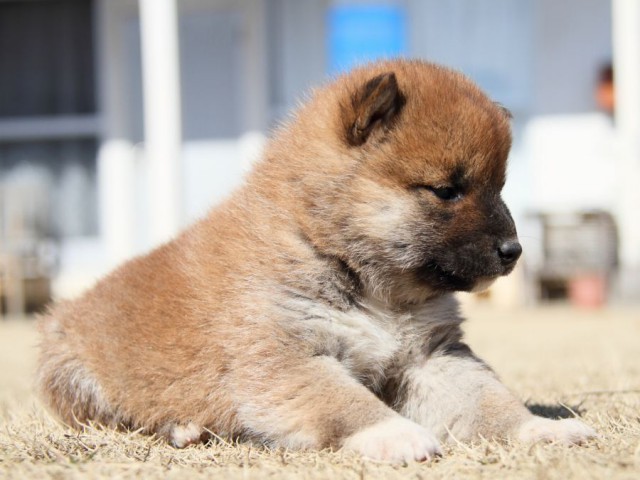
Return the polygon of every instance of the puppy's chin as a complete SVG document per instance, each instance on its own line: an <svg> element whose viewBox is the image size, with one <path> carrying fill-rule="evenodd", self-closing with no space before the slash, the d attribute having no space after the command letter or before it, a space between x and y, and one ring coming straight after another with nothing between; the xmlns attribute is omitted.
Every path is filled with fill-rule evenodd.
<svg viewBox="0 0 640 480"><path fill-rule="evenodd" d="M496 281L497 277L485 277L487 278L482 278L476 281L476 283L469 292L473 293L480 293L485 291L489 289L492 284Z"/></svg>

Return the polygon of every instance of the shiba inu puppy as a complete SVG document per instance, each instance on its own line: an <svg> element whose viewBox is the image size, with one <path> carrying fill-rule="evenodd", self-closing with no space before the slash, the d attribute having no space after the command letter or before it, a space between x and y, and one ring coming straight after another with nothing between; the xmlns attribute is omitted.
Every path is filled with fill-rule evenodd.
<svg viewBox="0 0 640 480"><path fill-rule="evenodd" d="M512 270L521 252L512 218L500 197L511 140L508 112L487 98L470 80L452 70L419 61L388 61L359 68L317 91L272 138L263 157L241 187L229 199L169 243L120 267L78 300L57 304L41 321L42 339L38 383L45 402L69 425L93 421L161 434L179 448L205 438L205 432L295 449L345 448L374 459L396 462L428 459L440 453L439 442L449 439L508 438L529 442L545 440L579 444L595 433L576 419L554 421L533 416L462 340L460 315L452 292L479 290Z"/></svg>

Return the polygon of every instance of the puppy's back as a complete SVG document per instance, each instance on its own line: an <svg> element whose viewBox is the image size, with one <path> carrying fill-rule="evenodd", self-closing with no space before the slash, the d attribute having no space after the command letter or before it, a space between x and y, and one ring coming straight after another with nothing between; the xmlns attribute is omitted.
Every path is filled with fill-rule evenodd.
<svg viewBox="0 0 640 480"><path fill-rule="evenodd" d="M186 262L180 242L173 242L127 263L100 282L80 299L60 303L39 321L42 338L38 386L46 402L69 424L91 420L114 426L118 424L156 426L162 424L165 418L180 419L184 404L197 396L192 385L182 385L202 364L203 341L207 332L201 331L196 320L198 304L183 268ZM216 361L215 342L208 341L206 350L209 355L209 367ZM202 374L215 377L216 368L210 369ZM163 405L162 409L154 409L154 404ZM193 411L193 403L188 410Z"/></svg>

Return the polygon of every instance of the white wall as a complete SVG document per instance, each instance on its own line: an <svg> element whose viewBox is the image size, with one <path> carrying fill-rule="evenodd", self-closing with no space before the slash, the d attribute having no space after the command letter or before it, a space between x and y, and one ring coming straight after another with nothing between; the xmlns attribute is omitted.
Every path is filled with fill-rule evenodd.
<svg viewBox="0 0 640 480"><path fill-rule="evenodd" d="M524 113L530 109L531 93L533 24L531 20L532 0L493 0L489 2L480 2L472 0L407 0L410 36L410 54L463 71L478 83L492 97L517 113Z"/></svg>
<svg viewBox="0 0 640 480"><path fill-rule="evenodd" d="M531 115L578 113L590 112L596 109L593 92L599 67L605 62L612 61L611 0L536 0L533 4L534 41L533 93L531 108Z"/></svg>
<svg viewBox="0 0 640 480"><path fill-rule="evenodd" d="M533 19L534 45L532 62L533 90L527 122L522 132L523 147L522 152L528 166L528 191L524 201L530 211L562 212L601 209L617 214L616 198L620 188L619 160L615 154L613 122L605 114L597 111L595 100L595 89L598 73L603 64L612 60L611 0L540 0L534 3Z"/></svg>

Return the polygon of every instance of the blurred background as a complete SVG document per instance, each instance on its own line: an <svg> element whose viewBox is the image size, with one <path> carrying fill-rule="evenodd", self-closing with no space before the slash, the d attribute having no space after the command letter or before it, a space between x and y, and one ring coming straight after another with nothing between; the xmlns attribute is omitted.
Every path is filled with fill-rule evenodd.
<svg viewBox="0 0 640 480"><path fill-rule="evenodd" d="M540 305L554 300L589 309L609 304L640 303L640 4L635 0L349 0L0 0L0 296L5 314L40 309L49 299L75 296L124 259L148 250L200 216L238 185L260 151L270 130L295 106L309 88L363 61L392 56L416 57L460 69L513 113L514 144L504 196L516 220L525 252L517 270L474 301L506 306Z"/></svg>

